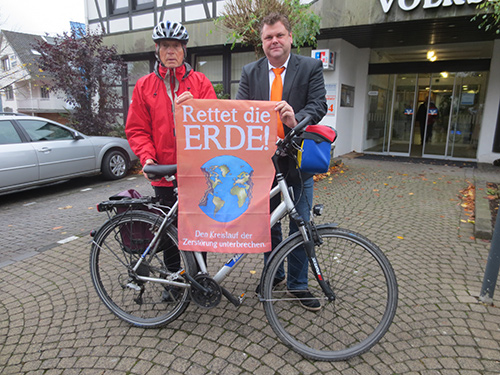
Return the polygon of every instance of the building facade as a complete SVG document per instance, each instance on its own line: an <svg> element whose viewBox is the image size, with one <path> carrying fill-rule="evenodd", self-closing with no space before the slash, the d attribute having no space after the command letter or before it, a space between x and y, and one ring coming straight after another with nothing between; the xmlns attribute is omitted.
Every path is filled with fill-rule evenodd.
<svg viewBox="0 0 500 375"><path fill-rule="evenodd" d="M63 96L49 90L44 82L50 79L40 72L36 63L39 53L33 49L33 45L44 37L37 35L1 30L0 35L0 102L1 112L13 112L39 116L65 122L61 115L69 110Z"/></svg>
<svg viewBox="0 0 500 375"><path fill-rule="evenodd" d="M335 127L340 135L334 152L339 155L353 151L388 155L474 161L490 163L500 158L500 123L499 119L500 85L500 36L491 31L480 30L471 19L477 12L476 5L488 0L312 0L311 9L323 19L316 49L301 48L299 53L324 59L324 73L329 111L321 123ZM124 90L125 115L136 79L151 71L154 58L154 46L151 39L152 28L160 21L166 19L183 22L189 30L188 59L195 69L204 72L212 82L220 85L233 99L236 94L242 66L257 58L250 47L227 45L227 33L214 25L214 19L223 13L225 1L211 0L86 0L87 23L91 30L104 30L106 44L115 45L128 64L128 90Z"/></svg>

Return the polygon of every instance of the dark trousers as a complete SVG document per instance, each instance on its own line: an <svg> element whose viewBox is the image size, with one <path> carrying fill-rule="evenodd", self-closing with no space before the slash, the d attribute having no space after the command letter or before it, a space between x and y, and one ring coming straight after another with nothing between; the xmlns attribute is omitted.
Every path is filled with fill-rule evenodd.
<svg viewBox="0 0 500 375"><path fill-rule="evenodd" d="M164 261L166 266L169 271L173 272L177 271L181 268L179 251L177 247L165 239L162 241L161 246L164 250ZM174 191L174 187L163 187L153 186L155 193L156 197L160 198L160 204L170 207L176 202L176 197ZM202 252L203 256L206 264L207 262L207 252ZM177 221L173 224L177 225Z"/></svg>

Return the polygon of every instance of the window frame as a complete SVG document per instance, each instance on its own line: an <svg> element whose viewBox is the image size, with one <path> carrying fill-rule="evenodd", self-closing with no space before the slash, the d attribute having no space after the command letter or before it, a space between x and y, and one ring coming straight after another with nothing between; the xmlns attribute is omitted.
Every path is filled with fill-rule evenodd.
<svg viewBox="0 0 500 375"><path fill-rule="evenodd" d="M7 71L11 70L11 68L10 59L8 55L1 58L1 66L3 71Z"/></svg>
<svg viewBox="0 0 500 375"><path fill-rule="evenodd" d="M50 99L50 92L49 88L45 86L41 86L40 88L41 98L46 100Z"/></svg>
<svg viewBox="0 0 500 375"><path fill-rule="evenodd" d="M127 5L119 8L116 7L116 1L118 0L108 0L107 2L109 13L111 16L121 14L125 14L129 12L130 8L130 0L127 0Z"/></svg>
<svg viewBox="0 0 500 375"><path fill-rule="evenodd" d="M139 4L138 1L140 0L132 0L132 10L139 10L150 9L154 8L155 1L153 0L143 0L147 2L143 4Z"/></svg>

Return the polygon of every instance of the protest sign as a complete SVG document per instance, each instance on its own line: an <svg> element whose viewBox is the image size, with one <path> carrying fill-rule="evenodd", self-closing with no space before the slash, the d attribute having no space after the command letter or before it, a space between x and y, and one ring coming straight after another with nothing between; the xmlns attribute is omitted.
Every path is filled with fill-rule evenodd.
<svg viewBox="0 0 500 375"><path fill-rule="evenodd" d="M179 195L179 214L178 218L179 246L181 250L218 252L227 253L259 253L271 250L269 206L269 194L274 176L274 169L271 158L275 151L275 144L277 137L277 116L274 110L275 102L263 101L247 101L192 99L175 106Z"/></svg>

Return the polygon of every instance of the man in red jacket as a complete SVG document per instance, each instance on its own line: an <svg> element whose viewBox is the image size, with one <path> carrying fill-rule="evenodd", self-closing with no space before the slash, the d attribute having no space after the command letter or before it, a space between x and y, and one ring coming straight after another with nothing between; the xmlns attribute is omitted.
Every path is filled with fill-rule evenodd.
<svg viewBox="0 0 500 375"><path fill-rule="evenodd" d="M133 151L139 158L142 165L153 164L176 164L176 146L174 116L174 102L180 103L191 98L204 99L217 99L216 94L211 83L204 74L194 71L188 63L184 62L186 54L186 45L189 39L187 31L181 23L166 21L162 21L153 29L153 39L156 45L155 54L157 61L153 72L139 79L136 84L133 93L125 129L128 140ZM159 181L151 181L156 194L162 196L172 196L170 189L162 189L172 187L172 183L163 179Z"/></svg>
<svg viewBox="0 0 500 375"><path fill-rule="evenodd" d="M192 98L201 99L217 99L216 95L212 84L204 74L194 71L188 63L184 62L186 55L186 45L189 39L188 31L180 22L162 21L154 28L152 36L155 46L155 55L157 60L153 72L139 79L134 88L125 129L126 135L133 152L138 156L142 165L155 164L177 164L174 113L174 103L178 104ZM157 196L161 198L163 204L171 207L175 200L172 183L163 178L151 182ZM180 262L176 248L175 254L171 254L169 264L176 268L176 263ZM166 261L168 254L164 254ZM177 259L172 260L172 256Z"/></svg>

